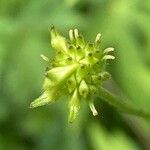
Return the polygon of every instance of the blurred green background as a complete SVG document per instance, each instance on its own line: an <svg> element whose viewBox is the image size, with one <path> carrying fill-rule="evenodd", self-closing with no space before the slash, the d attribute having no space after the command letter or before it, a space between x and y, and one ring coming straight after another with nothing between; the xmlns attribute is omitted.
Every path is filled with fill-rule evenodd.
<svg viewBox="0 0 150 150"><path fill-rule="evenodd" d="M102 35L102 45L104 48L110 46L115 47L115 54L116 58L114 62L108 64L108 69L112 75L112 79L104 84L105 87L119 96L125 97L129 99L132 106L138 107L150 111L150 20L150 0L145 0L77 0L0 0L0 150L92 150L150 150L150 124L147 120L118 112L100 99L95 99L96 106L100 116L93 117L87 105L83 102L82 108L78 118L73 124L68 124L67 120L68 106L66 97L52 105L30 110L28 107L31 101L40 95L46 63L40 59L40 53L50 57L55 54L50 45L50 37L48 27L53 23L65 36L70 28L78 28L88 40L93 40L99 31Z"/></svg>

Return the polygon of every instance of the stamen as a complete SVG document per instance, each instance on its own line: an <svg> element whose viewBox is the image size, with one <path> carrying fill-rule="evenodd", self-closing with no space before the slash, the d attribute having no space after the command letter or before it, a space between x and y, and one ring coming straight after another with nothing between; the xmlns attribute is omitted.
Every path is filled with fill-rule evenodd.
<svg viewBox="0 0 150 150"><path fill-rule="evenodd" d="M72 29L70 30L69 31L69 37L72 42L74 39L74 34Z"/></svg>
<svg viewBox="0 0 150 150"><path fill-rule="evenodd" d="M74 29L74 33L76 39L77 38L79 37L79 33L78 29Z"/></svg>
<svg viewBox="0 0 150 150"><path fill-rule="evenodd" d="M99 32L96 37L95 42L96 42L100 41L101 35Z"/></svg>
<svg viewBox="0 0 150 150"><path fill-rule="evenodd" d="M90 103L89 105L91 110L93 114L93 116L99 115L98 114L98 113L93 103Z"/></svg>
<svg viewBox="0 0 150 150"><path fill-rule="evenodd" d="M49 62L49 58L42 54L40 55L42 59L48 62Z"/></svg>
<svg viewBox="0 0 150 150"><path fill-rule="evenodd" d="M103 53L106 54L115 50L114 49L113 47L109 47L111 48L106 48Z"/></svg>
<svg viewBox="0 0 150 150"><path fill-rule="evenodd" d="M115 59L115 57L111 55L106 55L101 59L104 60L111 59Z"/></svg>

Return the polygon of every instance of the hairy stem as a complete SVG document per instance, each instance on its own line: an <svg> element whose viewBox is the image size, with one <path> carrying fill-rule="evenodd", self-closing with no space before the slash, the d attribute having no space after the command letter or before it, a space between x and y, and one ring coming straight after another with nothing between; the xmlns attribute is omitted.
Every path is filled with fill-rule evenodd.
<svg viewBox="0 0 150 150"><path fill-rule="evenodd" d="M115 107L120 111L133 115L139 116L141 117L150 119L150 113L145 111L141 109L136 109L138 108L133 107L129 104L126 101L126 100L120 98L111 93L105 89L101 87L99 90L99 92L98 97L100 98L111 105Z"/></svg>

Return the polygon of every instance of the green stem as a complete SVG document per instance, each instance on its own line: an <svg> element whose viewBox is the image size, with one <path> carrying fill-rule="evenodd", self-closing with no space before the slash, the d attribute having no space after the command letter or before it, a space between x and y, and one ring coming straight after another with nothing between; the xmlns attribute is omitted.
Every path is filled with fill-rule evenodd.
<svg viewBox="0 0 150 150"><path fill-rule="evenodd" d="M138 108L133 107L127 103L126 104L126 100L124 100L116 96L105 89L101 87L99 91L98 97L104 100L104 101L117 108L118 110L129 114L138 116L150 119L150 113L145 111L141 109L136 109Z"/></svg>

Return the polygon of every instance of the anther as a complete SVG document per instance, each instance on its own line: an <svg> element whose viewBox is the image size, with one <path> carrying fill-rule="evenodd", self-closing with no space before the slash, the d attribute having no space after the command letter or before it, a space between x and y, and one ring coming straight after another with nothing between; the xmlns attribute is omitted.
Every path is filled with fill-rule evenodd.
<svg viewBox="0 0 150 150"><path fill-rule="evenodd" d="M91 110L93 114L93 116L99 115L98 114L98 113L93 103L90 103L89 105Z"/></svg>
<svg viewBox="0 0 150 150"><path fill-rule="evenodd" d="M101 37L101 34L99 32L96 37L95 42L99 42Z"/></svg>
<svg viewBox="0 0 150 150"><path fill-rule="evenodd" d="M69 37L72 42L74 39L74 34L72 29L70 30L69 31Z"/></svg>
<svg viewBox="0 0 150 150"><path fill-rule="evenodd" d="M49 58L42 54L40 55L42 59L48 62L49 60Z"/></svg>
<svg viewBox="0 0 150 150"><path fill-rule="evenodd" d="M76 39L77 38L79 37L79 33L78 29L74 29L74 33Z"/></svg>

